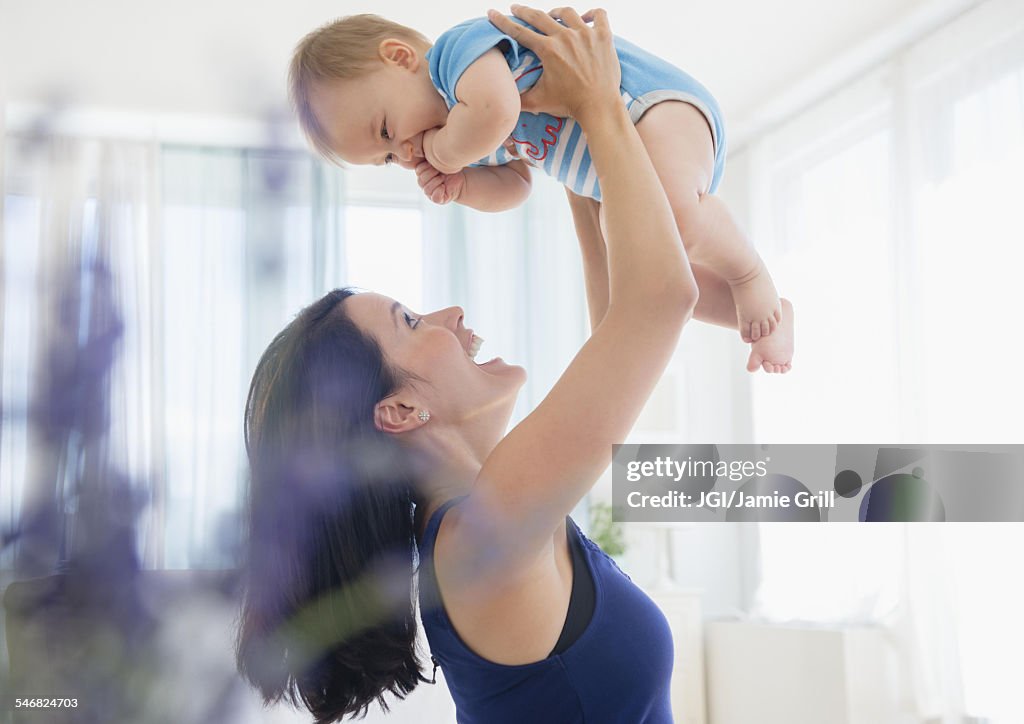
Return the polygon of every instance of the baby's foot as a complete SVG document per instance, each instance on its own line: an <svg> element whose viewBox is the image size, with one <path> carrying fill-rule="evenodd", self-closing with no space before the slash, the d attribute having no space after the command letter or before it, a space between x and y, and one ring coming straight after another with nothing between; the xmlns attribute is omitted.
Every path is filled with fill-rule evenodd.
<svg viewBox="0 0 1024 724"><path fill-rule="evenodd" d="M794 345L794 336L793 332L794 318L792 304L786 298L780 298L781 308L781 319L773 333L752 343L752 348L747 365L748 371L753 372L761 366L767 373L784 373L790 371Z"/></svg>
<svg viewBox="0 0 1024 724"><path fill-rule="evenodd" d="M754 273L741 281L729 282L736 306L740 333L744 342L753 343L772 334L782 318L781 307L777 293L763 262L759 258L757 269Z"/></svg>

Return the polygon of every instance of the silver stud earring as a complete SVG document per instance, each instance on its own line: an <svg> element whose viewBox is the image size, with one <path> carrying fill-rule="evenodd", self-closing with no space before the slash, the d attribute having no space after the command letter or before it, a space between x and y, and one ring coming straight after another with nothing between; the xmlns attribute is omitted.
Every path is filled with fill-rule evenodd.
<svg viewBox="0 0 1024 724"><path fill-rule="evenodd" d="M421 410L418 414L419 419L423 422L427 422L430 418L430 413L425 410Z"/></svg>

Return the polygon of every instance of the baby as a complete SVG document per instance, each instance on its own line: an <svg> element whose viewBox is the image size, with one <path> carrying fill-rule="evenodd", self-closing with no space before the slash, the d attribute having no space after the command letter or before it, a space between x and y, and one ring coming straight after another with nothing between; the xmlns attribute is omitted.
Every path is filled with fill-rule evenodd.
<svg viewBox="0 0 1024 724"><path fill-rule="evenodd" d="M520 95L535 84L544 70L536 55L483 17L466 21L443 33L433 44L417 31L372 14L345 17L308 34L295 49L289 74L289 90L304 133L322 156L337 163L380 165L395 163L416 171L421 188L435 204L454 202L482 211L501 211L519 206L530 194L532 166L554 177L574 193L601 201L600 187L581 128L572 118L521 111ZM731 289L742 339L754 346L747 369L788 372L793 349L793 311L788 301L779 297L765 265L721 201L714 194L722 178L726 149L725 131L718 103L700 83L673 65L616 36L614 43L621 65L621 96L665 189L690 261L725 279ZM514 16L510 21L532 27Z"/></svg>

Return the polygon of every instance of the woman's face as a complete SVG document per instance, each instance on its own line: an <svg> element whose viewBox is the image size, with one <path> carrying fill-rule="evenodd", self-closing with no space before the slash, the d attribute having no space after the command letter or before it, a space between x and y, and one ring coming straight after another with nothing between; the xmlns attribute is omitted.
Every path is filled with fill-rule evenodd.
<svg viewBox="0 0 1024 724"><path fill-rule="evenodd" d="M456 424L482 416L504 415L506 424L515 401L516 394L527 378L522 367L507 364L498 357L478 364L469 354L474 332L463 325L463 309L453 306L422 316L389 298L375 293L360 293L344 301L348 316L361 329L376 339L388 363L414 376L393 397L399 413L429 411L431 423Z"/></svg>

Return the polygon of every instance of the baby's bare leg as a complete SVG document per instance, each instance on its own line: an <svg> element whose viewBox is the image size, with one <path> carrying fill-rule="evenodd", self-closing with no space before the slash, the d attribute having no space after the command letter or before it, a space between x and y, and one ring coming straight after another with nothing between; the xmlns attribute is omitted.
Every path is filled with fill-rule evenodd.
<svg viewBox="0 0 1024 724"><path fill-rule="evenodd" d="M733 329L737 328L736 308L731 288L727 281L706 267L691 263L691 268L699 289L699 300L693 314L694 318L708 323ZM781 318L776 328L770 336L762 336L758 341L753 343L747 364L748 371L755 372L759 367L770 373L785 373L790 370L793 353L793 309L791 303L784 298L780 298Z"/></svg>
<svg viewBox="0 0 1024 724"><path fill-rule="evenodd" d="M714 166L713 143L710 129L703 114L693 105L678 101L666 101L656 105L644 114L636 126L668 196L688 255L692 262L702 264L728 281L735 300L740 333L745 342L751 342L772 333L782 318L779 297L765 265L722 201L708 193Z"/></svg>
<svg viewBox="0 0 1024 724"><path fill-rule="evenodd" d="M733 289L725 279L707 267L691 262L690 266L699 290L699 297L693 312L694 318L703 322L732 329L738 329L737 307L733 295ZM746 369L754 373L759 367L770 373L785 373L790 370L793 353L793 308L787 299L780 298L782 316L774 332L753 342ZM604 205L596 204L598 209L600 238L595 240L600 247L595 258L599 258L597 273L586 273L588 288L588 304L591 308L592 318L602 319L605 313L608 301L607 267L603 257L605 232ZM582 225L577 217L577 228L581 241L589 242L588 250L592 252L594 239L589 235L586 220ZM586 259L583 269L587 269Z"/></svg>

